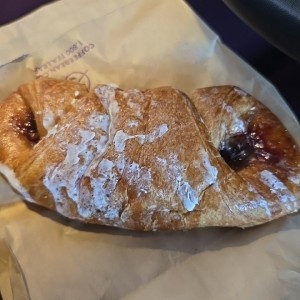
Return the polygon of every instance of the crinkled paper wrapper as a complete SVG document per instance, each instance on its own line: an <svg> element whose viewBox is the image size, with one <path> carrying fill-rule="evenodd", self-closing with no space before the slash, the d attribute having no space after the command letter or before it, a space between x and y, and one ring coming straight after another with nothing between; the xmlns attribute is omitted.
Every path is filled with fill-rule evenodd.
<svg viewBox="0 0 300 300"><path fill-rule="evenodd" d="M169 233L142 233L82 224L67 220L53 212L22 202L3 179L0 184L0 288L3 299L30 299L34 300L53 299L212 299L273 299L300 299L300 220L298 213L265 225L244 230L233 228L211 228ZM110 0L62 0L43 8L17 22L1 28L0 71L1 84L0 93L1 100L19 85L39 75L75 80L85 83L91 88L98 83L115 83L124 88L148 88L164 85L171 85L188 93L194 88L224 84L238 85L265 103L274 113L278 115L299 143L299 126L296 119L273 86L223 45L217 37L192 11L182 0Z"/></svg>

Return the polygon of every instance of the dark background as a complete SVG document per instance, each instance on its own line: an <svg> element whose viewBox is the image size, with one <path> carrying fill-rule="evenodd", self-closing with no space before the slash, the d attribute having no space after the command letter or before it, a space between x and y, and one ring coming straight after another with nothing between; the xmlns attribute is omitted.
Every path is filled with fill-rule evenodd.
<svg viewBox="0 0 300 300"><path fill-rule="evenodd" d="M286 100L299 119L300 117L300 106L298 102L298 98L300 83L300 64L272 46L241 21L221 0L186 0L196 12L220 37L223 42L237 54L246 61L274 85ZM9 1L2 1L0 11L0 25L4 25L21 17L44 4L52 2L54 0L11 0Z"/></svg>

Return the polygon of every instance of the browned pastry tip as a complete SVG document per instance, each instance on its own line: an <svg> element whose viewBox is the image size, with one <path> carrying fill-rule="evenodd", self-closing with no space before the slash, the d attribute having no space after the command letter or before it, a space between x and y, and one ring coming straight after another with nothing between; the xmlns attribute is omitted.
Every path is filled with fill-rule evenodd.
<svg viewBox="0 0 300 300"><path fill-rule="evenodd" d="M199 89L193 92L190 98L180 91L169 87L163 87L145 90L123 90L113 85L99 85L92 92L88 92L85 86L74 82L45 78L40 78L24 85L0 104L0 170L16 190L26 199L52 209L69 218L91 223L138 230L175 230L209 226L232 226L245 227L260 224L299 210L299 148L276 117L254 98L236 87L228 86Z"/></svg>
<svg viewBox="0 0 300 300"><path fill-rule="evenodd" d="M72 108L72 102L74 102L78 99L88 94L88 90L85 85L72 81L53 79L54 78L39 77L38 79L27 84L22 85L18 88L18 92L30 108L34 115L39 133L41 137L46 135L48 130L52 128L67 111Z"/></svg>
<svg viewBox="0 0 300 300"><path fill-rule="evenodd" d="M271 209L272 219L281 216L291 211L297 210L299 205L300 191L299 187L300 181L300 154L299 147L287 130L273 113L266 107L252 96L235 86L221 86L217 87L210 87L196 90L192 93L191 98L202 117L203 122L207 128L214 146L219 149L220 154L228 165L245 181L252 185L255 190L266 199Z"/></svg>

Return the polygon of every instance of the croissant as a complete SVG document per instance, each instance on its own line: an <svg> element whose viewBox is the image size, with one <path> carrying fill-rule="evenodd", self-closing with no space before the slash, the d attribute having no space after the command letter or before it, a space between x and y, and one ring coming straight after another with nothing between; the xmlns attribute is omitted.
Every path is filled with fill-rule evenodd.
<svg viewBox="0 0 300 300"><path fill-rule="evenodd" d="M82 83L41 77L23 86L0 103L0 171L12 186L24 199L56 211L66 217L89 223L138 230L178 230L209 226L224 226L247 227L261 224L297 211L300 204L300 155L299 147L276 117L264 106L253 97L233 85L197 89L189 97L179 90L169 87L161 87L142 91L134 89L125 91L113 85L99 85L90 93Z"/></svg>

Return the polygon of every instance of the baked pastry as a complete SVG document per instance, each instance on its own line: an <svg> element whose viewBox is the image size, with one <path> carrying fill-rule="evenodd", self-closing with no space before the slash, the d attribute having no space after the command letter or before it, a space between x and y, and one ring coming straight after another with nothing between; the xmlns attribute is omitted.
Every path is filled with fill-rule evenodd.
<svg viewBox="0 0 300 300"><path fill-rule="evenodd" d="M193 92L190 98L180 91L169 87L160 87L143 91L135 90L124 91L113 85L99 85L90 93L84 85L74 82L40 77L32 82L21 86L0 104L0 171L24 199L52 209L69 218L91 223L138 230L175 230L209 226L231 226L246 227L261 224L297 211L300 204L300 149L275 116L254 98L235 87L228 86L199 89Z"/></svg>

